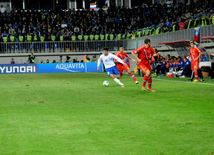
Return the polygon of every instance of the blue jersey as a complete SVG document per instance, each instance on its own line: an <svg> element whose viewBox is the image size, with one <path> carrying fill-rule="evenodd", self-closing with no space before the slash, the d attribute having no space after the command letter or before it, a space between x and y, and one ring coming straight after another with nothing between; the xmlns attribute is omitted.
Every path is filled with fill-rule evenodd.
<svg viewBox="0 0 214 155"><path fill-rule="evenodd" d="M173 68L178 67L178 64L175 62L173 62Z"/></svg>
<svg viewBox="0 0 214 155"><path fill-rule="evenodd" d="M165 61L161 64L161 68L166 67L166 62Z"/></svg>
<svg viewBox="0 0 214 155"><path fill-rule="evenodd" d="M185 63L183 62L185 61L181 60L179 66L178 65L179 68L183 67Z"/></svg>
<svg viewBox="0 0 214 155"><path fill-rule="evenodd" d="M190 67L191 63L191 62L187 59L186 63L184 65L183 69L184 69L189 65Z"/></svg>
<svg viewBox="0 0 214 155"><path fill-rule="evenodd" d="M172 68L173 67L173 63L169 63L169 68Z"/></svg>
<svg viewBox="0 0 214 155"><path fill-rule="evenodd" d="M206 58L206 56L203 56L201 61L204 61L202 62L207 61Z"/></svg>

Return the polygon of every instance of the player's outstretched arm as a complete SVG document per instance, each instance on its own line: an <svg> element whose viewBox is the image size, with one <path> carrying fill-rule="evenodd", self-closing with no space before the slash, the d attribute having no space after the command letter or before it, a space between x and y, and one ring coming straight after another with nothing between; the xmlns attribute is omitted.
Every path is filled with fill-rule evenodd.
<svg viewBox="0 0 214 155"><path fill-rule="evenodd" d="M141 62L141 58L140 60L137 55L134 53L136 51L133 51L132 54L136 59L138 62Z"/></svg>
<svg viewBox="0 0 214 155"><path fill-rule="evenodd" d="M99 58L98 61L97 66L97 70L99 70L99 67L101 62L101 58Z"/></svg>
<svg viewBox="0 0 214 155"><path fill-rule="evenodd" d="M159 52L155 53L157 54L153 54L154 57L162 54Z"/></svg>
<svg viewBox="0 0 214 155"><path fill-rule="evenodd" d="M117 60L117 61L125 66L127 66L125 62L123 61L118 57L112 54L112 57Z"/></svg>
<svg viewBox="0 0 214 155"><path fill-rule="evenodd" d="M137 61L133 59L129 56L127 54L127 58L131 60L135 63L137 63Z"/></svg>

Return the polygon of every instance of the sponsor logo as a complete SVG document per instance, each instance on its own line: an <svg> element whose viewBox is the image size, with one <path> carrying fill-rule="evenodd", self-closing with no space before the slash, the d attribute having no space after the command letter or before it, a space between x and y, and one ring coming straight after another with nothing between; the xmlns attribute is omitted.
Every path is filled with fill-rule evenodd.
<svg viewBox="0 0 214 155"><path fill-rule="evenodd" d="M71 63L63 64L65 63L61 64L57 64L56 66L56 69L61 70L65 70L71 72L78 72L80 71L71 70L74 69L84 69L85 67L86 66L82 63Z"/></svg>
<svg viewBox="0 0 214 155"><path fill-rule="evenodd" d="M2 74L6 74L21 73L36 73L36 66L29 66L25 65L27 66L17 65L8 65L2 66L1 64L0 69L0 73Z"/></svg>

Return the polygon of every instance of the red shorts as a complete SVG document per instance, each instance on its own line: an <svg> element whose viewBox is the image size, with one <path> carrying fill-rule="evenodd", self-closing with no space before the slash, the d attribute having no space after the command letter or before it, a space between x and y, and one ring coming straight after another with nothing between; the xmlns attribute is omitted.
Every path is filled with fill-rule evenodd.
<svg viewBox="0 0 214 155"><path fill-rule="evenodd" d="M199 67L199 61L192 61L191 64L191 70L193 70L197 69L198 71Z"/></svg>
<svg viewBox="0 0 214 155"><path fill-rule="evenodd" d="M123 70L127 71L131 69L127 66L121 65L117 65L118 70L121 75L123 72Z"/></svg>
<svg viewBox="0 0 214 155"><path fill-rule="evenodd" d="M146 71L149 70L151 74L152 71L151 66L150 64L144 64L140 62L139 61L138 65L140 69L141 69L144 74L145 74Z"/></svg>

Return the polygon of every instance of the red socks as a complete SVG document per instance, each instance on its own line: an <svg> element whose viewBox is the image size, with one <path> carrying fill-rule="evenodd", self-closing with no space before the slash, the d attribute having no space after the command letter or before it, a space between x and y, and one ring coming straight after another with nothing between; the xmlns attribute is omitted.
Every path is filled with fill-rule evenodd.
<svg viewBox="0 0 214 155"><path fill-rule="evenodd" d="M198 80L198 72L196 71L194 71L194 75L196 80Z"/></svg>
<svg viewBox="0 0 214 155"><path fill-rule="evenodd" d="M136 79L133 73L130 74L130 75L135 82L136 82Z"/></svg>
<svg viewBox="0 0 214 155"><path fill-rule="evenodd" d="M146 75L144 75L143 87L145 87L146 83L148 79L148 76Z"/></svg>
<svg viewBox="0 0 214 155"><path fill-rule="evenodd" d="M148 79L148 89L151 89L152 81L152 79Z"/></svg>

